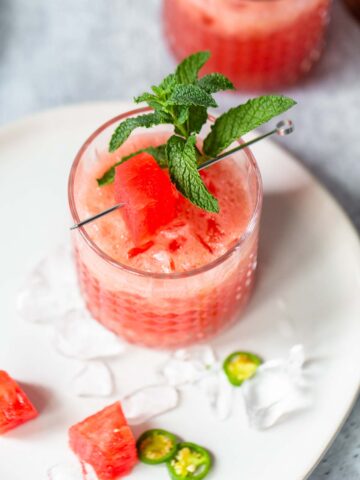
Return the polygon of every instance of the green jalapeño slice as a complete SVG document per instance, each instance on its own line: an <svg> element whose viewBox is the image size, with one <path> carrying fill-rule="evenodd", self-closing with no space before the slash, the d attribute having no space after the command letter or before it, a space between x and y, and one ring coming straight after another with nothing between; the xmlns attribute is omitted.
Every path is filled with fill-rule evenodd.
<svg viewBox="0 0 360 480"><path fill-rule="evenodd" d="M262 359L258 356L252 353L246 352L234 352L227 357L224 362L223 368L231 384L235 386L239 386L246 380L254 376L258 367L262 363Z"/></svg>
<svg viewBox="0 0 360 480"><path fill-rule="evenodd" d="M144 463L152 465L163 463L171 459L175 454L177 447L177 439L175 435L167 431L159 429L152 429L143 433L139 438L137 442L137 447L139 459Z"/></svg>
<svg viewBox="0 0 360 480"><path fill-rule="evenodd" d="M200 480L206 477L211 467L211 457L208 451L202 447L188 442L178 443L175 456L170 460L167 463L168 470L172 480L178 480L187 479Z"/></svg>

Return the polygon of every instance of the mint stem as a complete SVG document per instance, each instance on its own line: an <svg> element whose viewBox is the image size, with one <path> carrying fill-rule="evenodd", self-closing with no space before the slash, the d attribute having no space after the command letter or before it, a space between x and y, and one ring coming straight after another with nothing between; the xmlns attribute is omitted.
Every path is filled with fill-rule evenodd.
<svg viewBox="0 0 360 480"><path fill-rule="evenodd" d="M175 114L173 106L172 108L168 108L168 110L172 118L173 122L174 125L181 134L186 138L188 137L188 133L186 128L182 125L178 123L176 114Z"/></svg>
<svg viewBox="0 0 360 480"><path fill-rule="evenodd" d="M179 125L178 123L175 123L176 128L180 131L185 138L189 137L188 136L188 134L186 130L183 125Z"/></svg>

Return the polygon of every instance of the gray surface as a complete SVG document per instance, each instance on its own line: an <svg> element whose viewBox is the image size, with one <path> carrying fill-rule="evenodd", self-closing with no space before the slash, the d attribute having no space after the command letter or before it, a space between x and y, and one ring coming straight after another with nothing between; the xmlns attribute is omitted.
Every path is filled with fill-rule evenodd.
<svg viewBox="0 0 360 480"><path fill-rule="evenodd" d="M159 20L161 0L0 0L0 124L15 120L25 114L68 103L94 100L129 99L159 80L175 66L163 42ZM299 105L292 115L297 124L297 133L287 140L287 145L330 189L347 211L360 230L360 25L355 23L339 4L335 4L327 49L322 61L310 78L298 88L285 92L298 100ZM360 400L323 461L312 475L310 480L354 480L360 478ZM243 97L223 95L220 100L223 107L239 102Z"/></svg>

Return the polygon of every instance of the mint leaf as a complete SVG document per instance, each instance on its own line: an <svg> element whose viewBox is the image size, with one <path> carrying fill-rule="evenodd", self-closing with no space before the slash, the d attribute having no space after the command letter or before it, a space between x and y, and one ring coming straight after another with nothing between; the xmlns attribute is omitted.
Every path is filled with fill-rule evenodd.
<svg viewBox="0 0 360 480"><path fill-rule="evenodd" d="M175 184L180 192L193 203L199 207L211 212L219 212L218 201L210 193L205 186L197 169L197 158L195 146L196 138L194 134L186 140L173 134L167 142L167 154L169 170L172 180Z"/></svg>
<svg viewBox="0 0 360 480"><path fill-rule="evenodd" d="M141 149L126 156L122 157L122 159L109 168L101 177L97 179L98 186L102 186L110 184L114 181L115 177L115 168L126 161L140 153L146 152L153 156L161 168L167 167L166 145L160 145L156 147L151 146L143 149Z"/></svg>
<svg viewBox="0 0 360 480"><path fill-rule="evenodd" d="M238 138L287 110L297 103L288 97L277 95L269 95L255 98L237 107L231 109L219 117L216 120L204 142L203 151L210 156L215 156L220 153Z"/></svg>
<svg viewBox="0 0 360 480"><path fill-rule="evenodd" d="M102 187L103 186L109 184L113 182L115 178L115 167L121 164L122 162L123 161L119 161L111 167L104 173L102 177L98 178L97 179L98 186Z"/></svg>
<svg viewBox="0 0 360 480"><path fill-rule="evenodd" d="M216 103L212 96L206 92L200 87L196 85L176 85L168 101L169 104L176 105L181 105L209 107L217 107Z"/></svg>
<svg viewBox="0 0 360 480"><path fill-rule="evenodd" d="M206 107L192 106L191 106L189 110L188 127L188 131L190 134L195 133L199 133L203 125L206 123L208 116Z"/></svg>
<svg viewBox="0 0 360 480"><path fill-rule="evenodd" d="M126 119L126 120L120 123L114 132L111 138L109 146L109 152L112 152L116 150L122 145L132 132L135 129L139 127L144 127L149 128L153 126L158 124L165 123L164 119L158 112L148 114Z"/></svg>
<svg viewBox="0 0 360 480"><path fill-rule="evenodd" d="M184 84L189 84L194 83L197 79L198 73L202 66L206 63L210 56L210 52L206 51L202 51L189 56L182 61L178 66L175 73L178 82Z"/></svg>
<svg viewBox="0 0 360 480"><path fill-rule="evenodd" d="M156 111L160 113L165 115L166 114L163 110L163 106L158 99L156 95L146 92L141 95L137 97L134 98L135 103L138 103L145 102Z"/></svg>
<svg viewBox="0 0 360 480"><path fill-rule="evenodd" d="M170 94L172 90L177 83L176 75L172 73L172 74L167 75L158 86L153 86L151 87L154 93L159 97L165 97L169 94Z"/></svg>
<svg viewBox="0 0 360 480"><path fill-rule="evenodd" d="M141 149L122 158L122 162L121 163L141 153L145 152L149 154L154 158L161 168L166 168L167 166L166 148L166 144L163 144L156 147L151 146Z"/></svg>
<svg viewBox="0 0 360 480"><path fill-rule="evenodd" d="M225 90L234 90L235 88L231 81L223 75L219 73L212 73L202 77L197 84L209 94L214 93Z"/></svg>
<svg viewBox="0 0 360 480"><path fill-rule="evenodd" d="M186 105L181 105L179 106L175 106L174 109L177 119L177 123L179 124L183 124L188 120L189 114L189 107Z"/></svg>
<svg viewBox="0 0 360 480"><path fill-rule="evenodd" d="M176 79L175 74L170 74L162 80L159 86L152 86L153 93L146 92L139 96L134 99L135 103L147 102L149 106L159 113L164 116L169 116L166 108L167 100L171 93L174 87L177 83ZM171 117L169 117L170 122L171 124Z"/></svg>
<svg viewBox="0 0 360 480"><path fill-rule="evenodd" d="M135 103L147 102L155 100L157 100L157 96L153 94L146 92L142 94L141 95L134 98Z"/></svg>

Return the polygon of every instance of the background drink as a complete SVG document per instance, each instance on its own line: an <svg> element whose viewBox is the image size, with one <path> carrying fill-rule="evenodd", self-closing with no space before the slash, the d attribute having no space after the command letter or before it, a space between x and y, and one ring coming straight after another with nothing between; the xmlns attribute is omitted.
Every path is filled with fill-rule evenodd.
<svg viewBox="0 0 360 480"><path fill-rule="evenodd" d="M134 248L119 211L88 226L85 231L74 231L74 247L80 286L87 305L93 316L107 327L132 342L154 347L172 347L189 344L210 337L232 322L245 306L253 289L257 250L258 228L262 194L259 174L254 160L250 153L243 151L234 157L206 170L205 179L209 187L215 189L222 208L222 214L218 217L191 206L184 200L180 204L177 218L156 235L151 244L143 251ZM71 210L75 221L80 217L85 217L114 204L113 185L97 189L96 180L118 157L140 148L165 141L171 133L171 129L165 126L157 127L148 132L135 134L119 151L111 155L106 153L108 141L116 123L132 113L115 119L99 129L81 149L73 165L69 185L69 197Z"/></svg>
<svg viewBox="0 0 360 480"><path fill-rule="evenodd" d="M296 82L301 76L308 72L319 57L323 46L325 29L328 22L330 0L164 0L164 21L165 35L175 56L180 59L198 50L211 50L212 57L205 67L204 72L218 71L228 76L239 89L273 89Z"/></svg>

